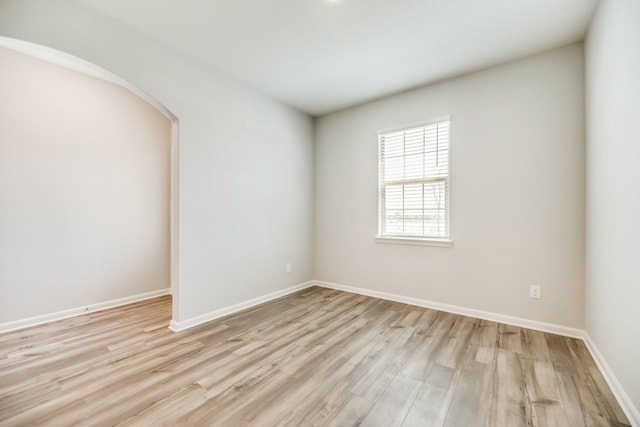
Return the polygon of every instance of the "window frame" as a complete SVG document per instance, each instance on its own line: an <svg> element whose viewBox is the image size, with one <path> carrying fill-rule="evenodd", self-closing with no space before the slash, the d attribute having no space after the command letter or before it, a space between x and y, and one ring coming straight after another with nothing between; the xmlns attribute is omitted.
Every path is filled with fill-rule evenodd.
<svg viewBox="0 0 640 427"><path fill-rule="evenodd" d="M450 220L451 214L451 159L452 119L450 115L445 115L426 120L377 130L377 149L378 171L377 195L378 203L378 230L374 238L377 243L383 243L437 246L450 247L453 243ZM422 236L400 235L389 234L383 233L385 222L384 214L385 210L383 205L384 201L382 189L383 185L382 180L382 172L383 162L381 156L381 136L388 133L404 131L414 128L429 126L447 121L449 125L447 159L447 174L446 179L433 179L425 180L423 179L417 180L422 182L429 181L435 182L444 181L446 186L445 215L445 236ZM416 181L415 179L403 180L404 182Z"/></svg>

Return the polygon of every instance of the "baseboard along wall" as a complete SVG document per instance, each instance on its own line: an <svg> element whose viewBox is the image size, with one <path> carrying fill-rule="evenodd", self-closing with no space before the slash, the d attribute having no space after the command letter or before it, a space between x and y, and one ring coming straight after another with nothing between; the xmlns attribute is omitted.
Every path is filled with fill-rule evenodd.
<svg viewBox="0 0 640 427"><path fill-rule="evenodd" d="M318 286L393 301L437 310L511 325L569 337L583 340L587 348L628 419L633 427L640 427L640 411L635 406L628 395L624 390L606 361L586 331L579 329L495 313L419 299L388 293L321 281L312 282Z"/></svg>
<svg viewBox="0 0 640 427"><path fill-rule="evenodd" d="M64 310L60 311L4 323L0 324L0 333L12 331L68 318L94 312L129 304L164 295L168 295L171 289L167 288L103 302Z"/></svg>
<svg viewBox="0 0 640 427"><path fill-rule="evenodd" d="M313 286L328 288L426 308L497 322L583 340L587 348L633 427L640 427L640 414L624 390L592 340L584 330L543 322L474 309L452 305L394 294L317 280L312 280L259 297L179 322L171 320L170 329L177 332L232 314Z"/></svg>
<svg viewBox="0 0 640 427"><path fill-rule="evenodd" d="M207 313L182 321L171 320L169 327L173 332L179 332L210 321L271 301L313 286L328 288L426 308L502 323L583 340L587 348L633 427L640 427L640 413L624 390L611 369L591 338L584 330L511 316L399 295L317 280L312 280ZM24 328L132 303L164 295L171 294L171 289L160 290L118 299L29 318L0 324L0 333Z"/></svg>
<svg viewBox="0 0 640 427"><path fill-rule="evenodd" d="M640 410L633 403L628 395L624 390L617 378L590 336L585 332L583 340L587 348L618 402L625 413L632 426L636 427L640 427Z"/></svg>
<svg viewBox="0 0 640 427"><path fill-rule="evenodd" d="M210 312L182 321L171 320L169 327L173 332L179 332L201 324L247 309L252 307L290 294L315 285L313 281L309 281L267 294L263 296L255 298L226 307Z"/></svg>
<svg viewBox="0 0 640 427"><path fill-rule="evenodd" d="M441 303L384 292L371 290L322 281L314 281L316 285L323 287L382 299L452 313L511 325L565 336L569 337L582 339L584 335L584 330L537 321L474 309Z"/></svg>

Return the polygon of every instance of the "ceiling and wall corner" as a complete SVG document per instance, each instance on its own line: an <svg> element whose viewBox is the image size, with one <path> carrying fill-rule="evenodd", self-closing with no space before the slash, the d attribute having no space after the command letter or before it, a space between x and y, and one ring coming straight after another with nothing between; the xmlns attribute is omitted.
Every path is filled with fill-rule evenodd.
<svg viewBox="0 0 640 427"><path fill-rule="evenodd" d="M465 0L346 0L334 3L323 0L281 0L265 1L243 0L202 2L197 0L79 0L127 25L204 62L264 93L312 116L318 116L384 96L492 66L582 40L598 0L473 1Z"/></svg>
<svg viewBox="0 0 640 427"><path fill-rule="evenodd" d="M0 1L0 35L25 40L58 49L91 62L116 74L155 98L180 119L179 170L179 283L178 316L174 321L189 319L306 282L311 275L312 249L313 122L311 118L226 76L197 60L191 58L89 7L75 1L21 0ZM292 264L292 273L286 271L286 263Z"/></svg>
<svg viewBox="0 0 640 427"><path fill-rule="evenodd" d="M319 118L316 123L316 278L330 282L513 316L575 328L583 330L584 210L584 65L582 44L578 43L499 66L354 107ZM376 131L412 122L451 114L451 248L380 244L374 238L377 228L377 181L378 171ZM544 299L529 299L530 284L543 285Z"/></svg>
<svg viewBox="0 0 640 427"><path fill-rule="evenodd" d="M157 0L57 0L3 0L0 4L0 35L19 38L67 51L109 69L157 98L180 117L180 268L180 320L190 319L266 295L274 295L308 280L313 275L314 249L325 243L314 241L313 224L328 220L317 213L328 208L313 198L314 189L327 184L314 181L314 167L328 167L322 147L314 139L313 116L328 116L318 119L317 140L332 129L328 122L362 114L364 127L370 126L369 115L395 101L422 108L419 95L462 84L482 89L479 80L495 75L516 73L519 62L547 63L538 69L541 75L556 67L563 70L575 69L575 48L562 47L561 51L571 53L548 63L554 49L582 41L599 0L486 1L346 0L338 2L283 0L259 2L248 0L210 2ZM635 18L634 0L601 0L606 6L594 22L599 31L587 49L587 94L594 99L603 95L603 77L618 78L617 65L634 58L634 41L621 41L621 34L634 40L633 25L616 30L616 22ZM627 383L638 370L613 354L629 347L621 336L609 332L631 317L629 310L617 310L622 300L633 301L622 280L612 296L588 269L586 328L611 362L613 374L624 379L636 408L640 406L635 389ZM228 189L251 188L258 193L266 219L254 227L242 228L236 218L249 218L253 199ZM547 103L544 121L569 132L571 142L562 149L578 155L576 124L556 124ZM533 101L550 96L548 90L556 86L563 110L571 103L566 90L550 77L541 93L531 94ZM593 119L595 109L588 110L587 125L599 129L611 129L609 113L620 108L612 103L599 120ZM604 225L611 217L592 205L600 187L588 188L587 216L601 212ZM606 158L587 173L588 182L615 163ZM601 262L594 267L635 278L632 270L615 270L613 264ZM348 108L403 91L407 93L352 110ZM560 240L570 246L581 238L563 230ZM581 314L571 309L564 320L575 325ZM621 80L613 94L622 97L623 82L634 89L634 81ZM509 93L502 93L500 105L518 104ZM602 297L608 314L616 317L607 321L597 307ZM580 186L565 174L563 191ZM596 223L587 224L587 232L598 237ZM347 271L346 260L338 259L337 271ZM364 189L370 183L363 176L354 177ZM492 96L489 92L476 108L483 109ZM604 47L612 39L618 48L609 53ZM574 82L568 82L570 92L580 98ZM604 138L600 138L591 146L602 150ZM587 241L587 261L595 253ZM581 268L573 274L578 283L584 272ZM584 309L580 290L576 310ZM580 193L568 197L580 205ZM531 89L541 82L529 81L524 85ZM287 263L293 264L293 273L284 272ZM580 263L575 257L570 260L571 269ZM465 75L453 85L449 78ZM608 69L600 61L613 60ZM555 307L552 315L564 319ZM616 175L602 186L614 184ZM567 271L554 270L557 278ZM564 291L575 289L573 281ZM554 165L555 176L563 175ZM637 344L629 354L637 355ZM400 108L398 119L407 112ZM355 145L365 136L358 134Z"/></svg>

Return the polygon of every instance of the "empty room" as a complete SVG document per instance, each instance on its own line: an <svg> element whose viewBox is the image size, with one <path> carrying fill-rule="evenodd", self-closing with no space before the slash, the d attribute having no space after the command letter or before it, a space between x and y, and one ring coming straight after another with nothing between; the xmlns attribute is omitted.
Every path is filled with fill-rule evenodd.
<svg viewBox="0 0 640 427"><path fill-rule="evenodd" d="M0 0L0 426L631 426L640 427L640 0Z"/></svg>

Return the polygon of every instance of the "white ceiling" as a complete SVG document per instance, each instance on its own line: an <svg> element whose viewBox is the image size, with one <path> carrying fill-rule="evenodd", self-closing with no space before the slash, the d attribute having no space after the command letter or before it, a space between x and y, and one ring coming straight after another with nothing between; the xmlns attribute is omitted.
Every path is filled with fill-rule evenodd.
<svg viewBox="0 0 640 427"><path fill-rule="evenodd" d="M337 0L101 0L80 0L85 3L144 33L197 58L265 93L304 112L317 116L379 97L582 40L598 0Z"/></svg>

